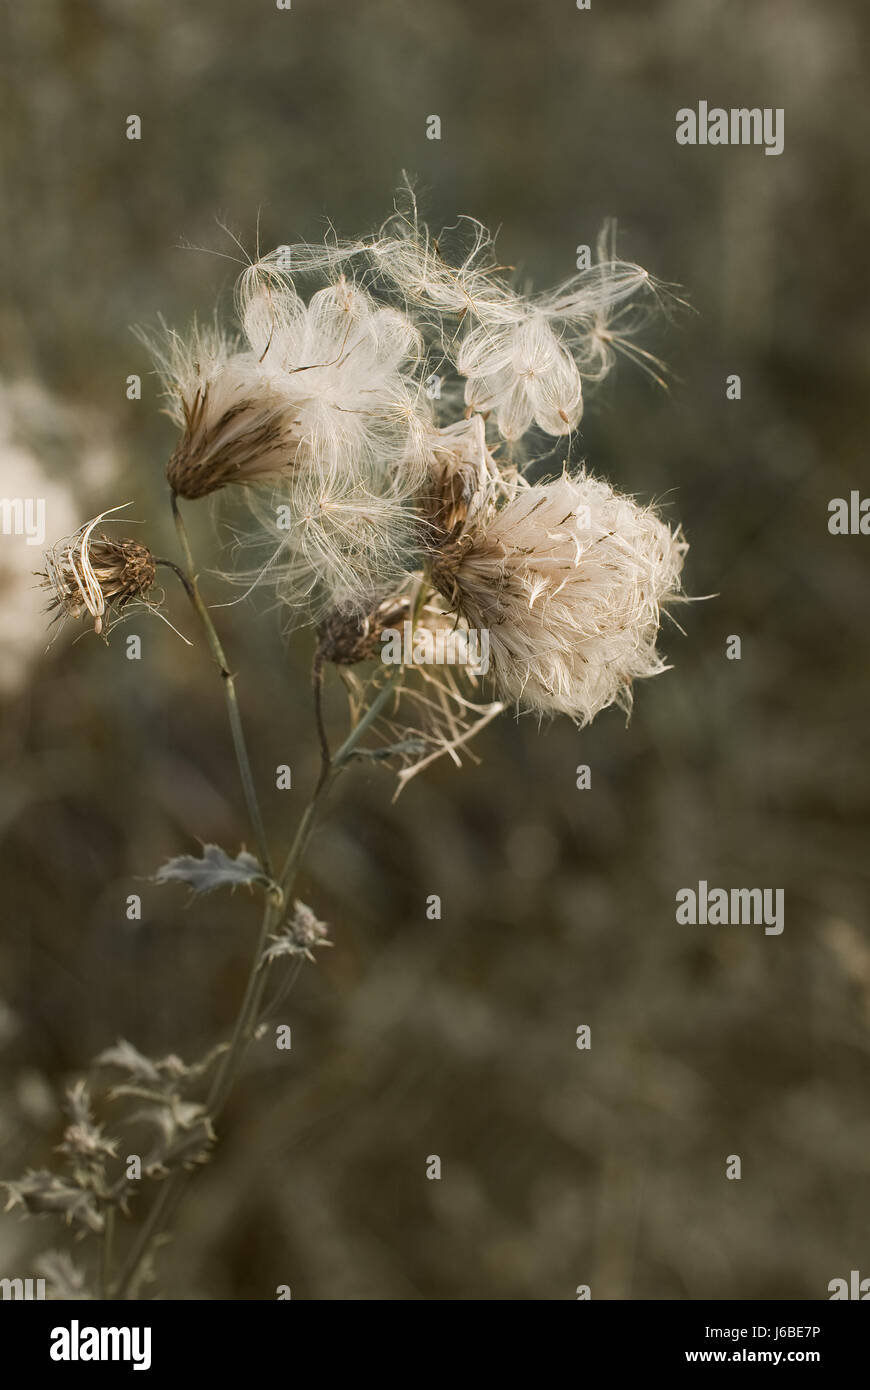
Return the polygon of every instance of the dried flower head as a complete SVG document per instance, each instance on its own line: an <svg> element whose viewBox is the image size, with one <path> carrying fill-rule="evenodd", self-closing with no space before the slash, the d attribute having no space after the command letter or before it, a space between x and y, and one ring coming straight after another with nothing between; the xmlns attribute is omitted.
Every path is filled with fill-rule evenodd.
<svg viewBox="0 0 870 1390"><path fill-rule="evenodd" d="M163 344L148 342L163 376L169 413L183 431L166 470L170 485L182 497L195 500L226 486L313 473L328 487L336 480L376 492L398 480L405 495L415 487L424 471L424 430L432 411L413 374L422 354L422 340L413 322L397 309L381 305L343 275L314 294L306 305L274 255L252 264L240 277L236 295L242 336L230 337L216 327L207 331L194 326L187 340L171 332Z"/></svg>
<svg viewBox="0 0 870 1390"><path fill-rule="evenodd" d="M293 905L293 914L278 934L270 938L271 943L264 951L260 960L261 967L281 957L290 956L315 961L314 950L333 945L328 936L329 928L327 924L319 920L311 909L297 898Z"/></svg>
<svg viewBox="0 0 870 1390"><path fill-rule="evenodd" d="M582 725L613 703L630 710L633 680L667 670L655 647L663 604L678 597L680 573L686 546L654 513L586 474L568 476L518 492L493 518L433 568L433 580L472 627L489 629L493 675L503 695L541 713L566 713Z"/></svg>
<svg viewBox="0 0 870 1390"><path fill-rule="evenodd" d="M154 558L146 547L128 538L116 540L101 534L94 534L96 528L110 513L104 512L69 537L57 543L44 554L45 571L41 576L43 586L50 591L49 611L56 610L57 618L66 615L77 619L87 613L93 618L95 632L102 633L113 612L119 612L132 601L143 600L154 585L156 573Z"/></svg>
<svg viewBox="0 0 870 1390"><path fill-rule="evenodd" d="M291 465L298 440L295 421L284 396L270 385L252 353L236 351L234 342L216 329L207 332L194 327L187 342L172 333L160 358L169 402L168 412L181 428L181 436L167 463L167 478L174 492L190 500L199 499L229 484L255 483L273 477Z"/></svg>
<svg viewBox="0 0 870 1390"><path fill-rule="evenodd" d="M323 660L337 666L351 666L376 658L381 650L381 636L385 630L395 628L409 619L412 611L412 601L409 596L399 595L383 601L370 613L359 615L333 610L317 626L318 650Z"/></svg>

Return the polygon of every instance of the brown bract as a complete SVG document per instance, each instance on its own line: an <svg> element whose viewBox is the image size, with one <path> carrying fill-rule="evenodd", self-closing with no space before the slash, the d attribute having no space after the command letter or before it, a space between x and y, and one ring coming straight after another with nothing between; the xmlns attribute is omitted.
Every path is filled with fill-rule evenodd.
<svg viewBox="0 0 870 1390"><path fill-rule="evenodd" d="M232 399L221 407L215 398L227 392L223 383L206 382L198 387L190 399L184 398L181 403L185 422L182 436L171 456L166 471L168 480L174 492L189 500L197 500L228 484L259 481L280 472L282 465L290 463L291 448L285 407L265 394Z"/></svg>

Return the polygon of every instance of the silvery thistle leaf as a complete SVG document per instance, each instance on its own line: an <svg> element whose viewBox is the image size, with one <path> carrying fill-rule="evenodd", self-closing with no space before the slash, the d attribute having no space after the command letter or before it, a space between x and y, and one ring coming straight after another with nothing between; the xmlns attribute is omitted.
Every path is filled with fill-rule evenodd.
<svg viewBox="0 0 870 1390"><path fill-rule="evenodd" d="M247 851L242 851L233 859L219 846L205 843L201 859L188 854L174 857L160 868L154 878L156 883L181 882L187 884L196 896L209 893L220 887L259 884L280 902L282 896L280 888L265 872L256 858Z"/></svg>

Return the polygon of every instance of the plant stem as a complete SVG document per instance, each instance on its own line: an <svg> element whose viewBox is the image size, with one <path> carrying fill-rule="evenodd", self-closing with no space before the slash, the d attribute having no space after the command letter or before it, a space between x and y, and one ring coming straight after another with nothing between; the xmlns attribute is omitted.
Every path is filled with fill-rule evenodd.
<svg viewBox="0 0 870 1390"><path fill-rule="evenodd" d="M315 720L321 752L321 769L318 787L328 778L332 760L324 720L322 703L324 654L323 645L319 645L315 653L312 668L312 685L314 698Z"/></svg>
<svg viewBox="0 0 870 1390"><path fill-rule="evenodd" d="M264 825L255 789L241 718L233 674L230 670L220 639L200 593L187 531L179 508L177 495L173 492L171 496L172 512L185 560L186 575L175 565L169 565L179 576L204 629L213 655L220 671L233 742L251 825L256 841L259 859L266 873L272 878L273 872Z"/></svg>
<svg viewBox="0 0 870 1390"><path fill-rule="evenodd" d="M113 1240L115 1213L114 1208L110 1207L106 1212L104 1228L100 1245L99 1283L103 1299L108 1298L111 1281L112 1248Z"/></svg>
<svg viewBox="0 0 870 1390"><path fill-rule="evenodd" d="M205 1106L213 1123L217 1120L232 1090L247 1044L259 1018L268 972L260 966L268 937L277 925L287 904L323 801L336 778L353 757L358 744L394 692L399 677L388 680L334 755L330 757L320 706L322 667L315 656L313 675L316 717L321 748L321 772L313 795L303 814L283 866L279 882L282 893L281 907L267 899L264 907L260 930L242 1002L234 1027L230 1046L216 1072ZM122 1299L135 1294L143 1262L152 1244L171 1215L187 1174L179 1167L168 1177L151 1207L117 1281L115 1296ZM184 546L190 563L189 545ZM196 592L194 580L190 587Z"/></svg>
<svg viewBox="0 0 870 1390"><path fill-rule="evenodd" d="M393 692L396 681L391 681L383 688L333 757L323 753L325 738L322 743L322 764L320 776L312 797L304 812L286 859L279 880L284 904L289 904L292 890L323 801L340 773L352 758L360 738L367 731ZM245 1046L251 1025L257 1022L267 981L268 971L258 967L266 943L269 927L264 913L263 929L248 983L248 989L230 1051L227 1055L223 1072L229 1083L224 1085L220 1072L216 1080L215 1092L218 1109L222 1106L232 1084L235 1067ZM315 699L319 715L319 681L315 681ZM247 1017L243 1019L247 1005Z"/></svg>

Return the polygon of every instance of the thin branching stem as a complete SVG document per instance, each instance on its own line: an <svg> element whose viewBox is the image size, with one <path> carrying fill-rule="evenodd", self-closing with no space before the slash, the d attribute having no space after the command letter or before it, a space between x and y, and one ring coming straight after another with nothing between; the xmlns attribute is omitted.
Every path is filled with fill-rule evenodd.
<svg viewBox="0 0 870 1390"><path fill-rule="evenodd" d="M250 820L256 841L261 864L269 877L274 875L264 825L254 784L233 675L229 667L220 638L198 588L196 571L188 534L179 508L177 494L173 491L171 495L172 512L184 558L186 570L169 560L159 560L159 564L172 570L179 579L201 622L220 673L232 738ZM115 1286L115 1297L124 1298L134 1291L141 1274L142 1263L169 1212L174 1199L180 1191L183 1172L177 1169L166 1181L150 1210L129 1253ZM222 1090L225 1078L233 1074L228 1062L239 1052L243 1036L244 1016L255 981L256 964L280 907L271 899L266 899L254 968L236 1025L232 1043L219 1068L209 1094L209 1111L213 1110L213 1101Z"/></svg>
<svg viewBox="0 0 870 1390"><path fill-rule="evenodd" d="M321 755L321 768L318 787L325 782L329 775L332 762L328 738L326 731L322 706L323 686L324 651L323 646L319 645L315 653L312 666L312 683L314 700L315 720Z"/></svg>
<svg viewBox="0 0 870 1390"><path fill-rule="evenodd" d="M102 1299L108 1298L111 1285L111 1273L115 1212L113 1207L108 1207L105 1216L105 1221L100 1244L99 1271L99 1281Z"/></svg>
<svg viewBox="0 0 870 1390"><path fill-rule="evenodd" d="M284 903L289 904L297 875L324 800L336 779L352 759L358 744L393 694L398 678L393 678L380 691L365 714L357 723L334 756L324 763L313 795L303 815L278 880ZM225 1070L229 1079L229 1087L215 1087L218 1109L222 1106L233 1077L235 1066L259 1017L269 971L259 967L271 927L264 913L263 928L249 983L249 990L239 1023L231 1052L227 1056Z"/></svg>
<svg viewBox="0 0 870 1390"><path fill-rule="evenodd" d="M179 575L203 627L221 676L233 742L251 825L255 838L261 864L269 877L273 876L271 861L265 829L255 789L241 718L234 678L227 661L219 636L198 588L197 577L187 531L179 508L177 495L173 492L171 496L172 511L186 565L186 577L176 565L169 565Z"/></svg>
<svg viewBox="0 0 870 1390"><path fill-rule="evenodd" d="M272 896L265 901L258 939L241 1004L229 1046L218 1067L206 1101L206 1108L212 1125L218 1119L234 1086L247 1046L259 1022L269 971L260 967L269 937L277 927L291 896L303 858L325 797L339 774L352 760L359 743L393 695L400 677L391 678L382 688L334 755L330 757L320 705L322 669L318 670L316 656L313 677L316 716L321 749L321 772L311 800L304 811L278 880L282 895L280 903ZM116 1298L134 1297L141 1277L144 1261L153 1243L170 1219L181 1194L186 1173L179 1167L165 1182L150 1210L129 1253L115 1288ZM186 548L191 575L189 544Z"/></svg>

